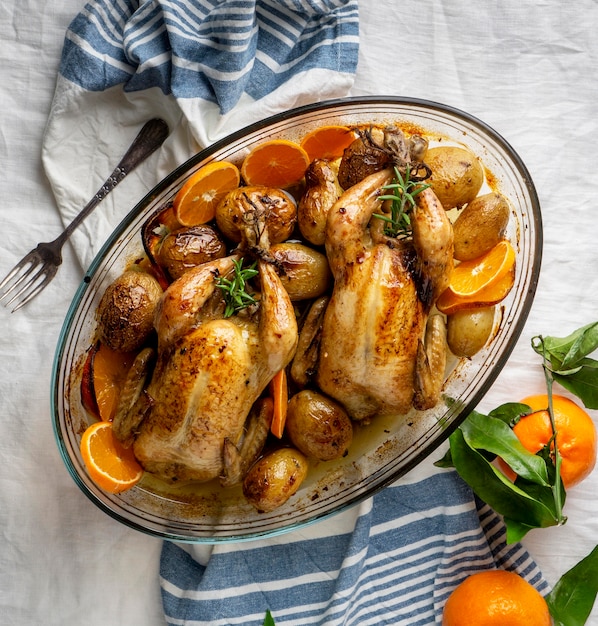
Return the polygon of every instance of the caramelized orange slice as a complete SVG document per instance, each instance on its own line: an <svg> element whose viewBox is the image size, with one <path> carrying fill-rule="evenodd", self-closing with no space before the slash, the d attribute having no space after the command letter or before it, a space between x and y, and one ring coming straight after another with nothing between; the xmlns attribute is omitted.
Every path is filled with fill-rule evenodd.
<svg viewBox="0 0 598 626"><path fill-rule="evenodd" d="M131 488L139 482L145 472L136 459L132 450L123 447L113 434L111 423L101 421L93 424L86 429L81 440L80 449L82 457L91 478L100 488L110 493L119 493Z"/></svg>

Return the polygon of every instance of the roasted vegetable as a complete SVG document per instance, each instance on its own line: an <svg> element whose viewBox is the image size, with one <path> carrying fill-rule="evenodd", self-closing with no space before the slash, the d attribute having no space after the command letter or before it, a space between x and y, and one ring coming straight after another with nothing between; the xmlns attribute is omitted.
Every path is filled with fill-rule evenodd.
<svg viewBox="0 0 598 626"><path fill-rule="evenodd" d="M292 301L298 301L316 298L325 293L332 284L332 277L326 256L322 253L300 243L286 242L273 245L269 250L283 270L280 276L281 281Z"/></svg>
<svg viewBox="0 0 598 626"><path fill-rule="evenodd" d="M495 306L462 310L447 316L447 342L450 350L455 356L464 357L471 357L484 347L492 333L495 314Z"/></svg>
<svg viewBox="0 0 598 626"><path fill-rule="evenodd" d="M287 414L286 431L292 443L307 456L323 461L327 461L340 458L346 454L352 441L353 431L352 423L343 407L324 395L313 390L305 389L292 396L289 402Z"/></svg>
<svg viewBox="0 0 598 626"><path fill-rule="evenodd" d="M306 457L295 448L285 447L270 452L257 461L250 469L243 482L243 493L248 502L254 506L259 512L269 512L281 506L293 495L297 492L307 474L308 464Z"/></svg>
<svg viewBox="0 0 598 626"><path fill-rule="evenodd" d="M114 350L125 352L136 350L145 343L153 329L153 322L155 309L162 294L162 289L156 279L148 273L134 270L127 270L112 283L108 287L104 293L97 310L98 332L100 340Z"/></svg>
<svg viewBox="0 0 598 626"><path fill-rule="evenodd" d="M490 193L476 197L464 208L453 225L454 235L454 255L456 259L463 261L474 259L487 252L503 239L509 219L510 209L506 199L498 193Z"/></svg>
<svg viewBox="0 0 598 626"><path fill-rule="evenodd" d="M170 277L174 280L178 278L191 268L214 259L224 257L226 253L226 246L214 228L207 225L200 225L178 229L171 232L164 237L157 256L158 263L167 270Z"/></svg>
<svg viewBox="0 0 598 626"><path fill-rule="evenodd" d="M451 146L442 146L429 149L426 154L426 163L432 172L427 181L439 199L445 210L462 206L470 202L478 195L484 180L484 171L478 159L468 150L464 148Z"/></svg>
<svg viewBox="0 0 598 626"><path fill-rule="evenodd" d="M228 193L216 209L216 220L218 227L224 236L234 242L241 242L244 238L248 239L252 238L256 240L248 242L255 246L262 235L260 231L248 236L247 232L265 222L268 236L269 243L281 242L289 238L295 226L297 218L297 207L291 196L280 189L260 186L252 186L240 188Z"/></svg>

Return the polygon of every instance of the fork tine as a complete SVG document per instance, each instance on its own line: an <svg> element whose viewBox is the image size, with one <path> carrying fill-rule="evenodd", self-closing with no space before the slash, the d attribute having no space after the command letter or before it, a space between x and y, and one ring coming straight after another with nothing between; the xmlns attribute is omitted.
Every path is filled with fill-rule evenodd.
<svg viewBox="0 0 598 626"><path fill-rule="evenodd" d="M22 307L39 294L47 285L52 279L55 273L54 271L50 274L46 274L44 280L37 284L37 286L24 298L10 311L13 313ZM10 301L11 302L18 296L14 296ZM19 294L25 290L23 289Z"/></svg>
<svg viewBox="0 0 598 626"><path fill-rule="evenodd" d="M37 272L32 273L36 266L32 265L29 271L21 276L0 299L4 298L4 295L8 295L13 291L15 287L20 286L24 279L29 278L21 287L9 300L3 304L8 307L15 302L18 302L12 310L14 312L23 306L44 289L47 284L51 281L57 271L57 267L53 266L48 266L41 264Z"/></svg>
<svg viewBox="0 0 598 626"><path fill-rule="evenodd" d="M28 274L30 270L23 272L21 276L18 279L17 277L22 269L28 266L33 267L36 256L35 254L35 250L32 250L16 264L13 268L4 278L0 283L0 292L3 292L0 297L0 301L9 294Z"/></svg>

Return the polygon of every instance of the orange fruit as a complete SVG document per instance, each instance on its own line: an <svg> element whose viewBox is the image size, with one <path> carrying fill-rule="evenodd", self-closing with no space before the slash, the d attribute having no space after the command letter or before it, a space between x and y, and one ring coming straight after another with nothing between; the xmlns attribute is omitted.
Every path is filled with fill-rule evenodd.
<svg viewBox="0 0 598 626"><path fill-rule="evenodd" d="M93 424L87 428L83 434L80 445L81 455L91 478L102 489L110 493L119 493L133 487L142 478L144 471L136 459L132 449L124 448L113 434L111 423L101 421Z"/></svg>
<svg viewBox="0 0 598 626"><path fill-rule="evenodd" d="M595 466L597 457L597 436L596 427L592 419L586 411L573 401L563 396L553 394L553 410L557 435L557 442L561 459L561 478L566 489L580 482L590 474ZM513 430L525 448L534 454L548 444L553 435L548 409L548 397L545 393L524 398L521 402L530 406L534 412L521 418L514 427ZM514 478L514 472L502 461L501 467L509 477Z"/></svg>
<svg viewBox="0 0 598 626"><path fill-rule="evenodd" d="M93 391L100 419L104 421L110 421L114 418L121 390L129 370L135 358L135 353L128 352L124 353L113 350L104 344L100 343L95 352L92 363Z"/></svg>
<svg viewBox="0 0 598 626"><path fill-rule="evenodd" d="M240 180L240 172L234 164L226 161L214 161L204 166L190 176L175 196L173 203L173 207L176 218L182 226L194 226L206 223L214 218L216 207L226 194L239 186Z"/></svg>
<svg viewBox="0 0 598 626"><path fill-rule="evenodd" d="M455 266L451 274L449 289L456 295L463 297L471 297L481 290L495 284L503 278L515 264L516 256L515 251L509 241L502 240L481 257L468 261L464 261Z"/></svg>
<svg viewBox="0 0 598 626"><path fill-rule="evenodd" d="M535 588L516 573L503 570L489 570L472 574L456 587L449 597L444 608L442 626L550 626L552 622L547 604L542 596Z"/></svg>
<svg viewBox="0 0 598 626"><path fill-rule="evenodd" d="M244 159L241 169L242 177L247 185L256 186L267 186L283 188L291 187L301 181L310 162L307 152L297 143L282 139L276 139L264 142L255 146Z"/></svg>
<svg viewBox="0 0 598 626"><path fill-rule="evenodd" d="M310 162L317 158L322 159L333 160L342 157L344 151L356 138L356 134L353 130L346 126L334 125L329 125L316 128L303 137L300 143L301 147L307 152Z"/></svg>
<svg viewBox="0 0 598 626"><path fill-rule="evenodd" d="M436 303L436 306L440 312L449 315L461 310L484 307L493 306L502 301L508 294L514 285L515 279L515 266L513 265L502 278L482 289L470 296L463 296L455 294L449 287L441 294Z"/></svg>

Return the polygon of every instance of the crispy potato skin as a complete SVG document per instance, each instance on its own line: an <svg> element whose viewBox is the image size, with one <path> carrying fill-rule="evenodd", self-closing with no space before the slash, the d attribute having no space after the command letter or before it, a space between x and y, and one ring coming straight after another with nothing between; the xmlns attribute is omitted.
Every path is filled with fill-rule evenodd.
<svg viewBox="0 0 598 626"><path fill-rule="evenodd" d="M313 390L306 389L299 392L292 397L289 402L286 425L286 431L293 444L307 456L323 461L327 461L340 458L346 454L352 441L353 432L352 423L346 412L340 405L324 395Z"/></svg>
<svg viewBox="0 0 598 626"><path fill-rule="evenodd" d="M308 464L306 457L296 449L288 447L289 448L280 448L270 452L257 461L250 469L243 482L243 493L248 502L254 506L259 512L269 512L281 506L293 495L297 492L307 474Z"/></svg>
<svg viewBox="0 0 598 626"><path fill-rule="evenodd" d="M162 289L156 279L148 273L134 270L127 270L112 283L108 287L104 293L97 310L98 330L100 340L114 350L126 352L135 350L142 346L149 336L153 329L154 312L162 293Z"/></svg>
<svg viewBox="0 0 598 626"><path fill-rule="evenodd" d="M464 357L472 357L484 347L492 332L495 314L495 306L472 309L466 309L447 316L447 342L450 350L455 356Z"/></svg>
<svg viewBox="0 0 598 626"><path fill-rule="evenodd" d="M426 162L433 173L427 181L445 209L449 210L455 207L461 207L470 202L478 195L484 180L484 172L479 160L469 150L460 147L445 146L430 148L426 154Z"/></svg>
<svg viewBox="0 0 598 626"><path fill-rule="evenodd" d="M171 278L175 280L194 267L201 264L226 255L226 246L213 227L207 224L174 230L166 236L160 248L157 260L161 266L165 267Z"/></svg>
<svg viewBox="0 0 598 626"><path fill-rule="evenodd" d="M504 238L510 215L510 208L507 201L501 194L493 192L476 197L462 210L454 224L454 257L461 261L472 260L487 252Z"/></svg>

